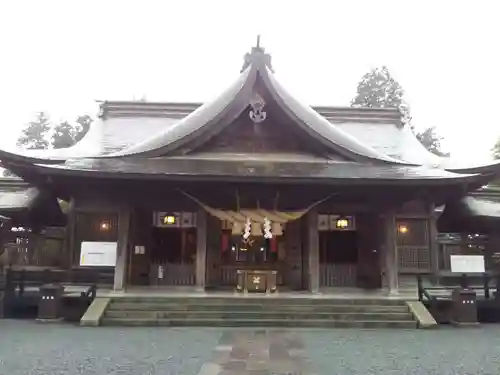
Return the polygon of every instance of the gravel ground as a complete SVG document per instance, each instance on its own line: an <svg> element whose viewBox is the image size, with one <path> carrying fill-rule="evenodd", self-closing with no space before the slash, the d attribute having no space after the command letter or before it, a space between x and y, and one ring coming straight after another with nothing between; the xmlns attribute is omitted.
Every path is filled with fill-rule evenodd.
<svg viewBox="0 0 500 375"><path fill-rule="evenodd" d="M42 325L27 321L0 321L0 375L7 375L116 375L196 375L204 363L210 362L213 352L226 329L174 328L84 328L68 325ZM408 374L417 375L498 375L500 371L500 326L491 325L476 329L463 329L443 328L431 331L379 330L296 330L305 345L305 350L317 375L347 375L351 374L368 375L404 375Z"/></svg>
<svg viewBox="0 0 500 375"><path fill-rule="evenodd" d="M495 375L500 374L500 325L487 325L480 328L467 328L461 329L442 327L437 330L338 330L307 331L301 335L310 359L314 364L317 375L397 375Z"/></svg>
<svg viewBox="0 0 500 375"><path fill-rule="evenodd" d="M175 329L131 328L125 329L110 327L89 328L67 325L44 325L26 321L0 321L0 375L7 375L116 375L192 375L197 374L202 364L209 360L220 336L220 332L209 329Z"/></svg>

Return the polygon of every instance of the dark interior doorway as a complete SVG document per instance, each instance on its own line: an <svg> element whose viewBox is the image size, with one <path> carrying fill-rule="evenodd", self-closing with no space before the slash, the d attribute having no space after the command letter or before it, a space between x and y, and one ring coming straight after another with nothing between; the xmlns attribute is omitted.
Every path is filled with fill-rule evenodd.
<svg viewBox="0 0 500 375"><path fill-rule="evenodd" d="M160 264L165 263L183 264L190 263L194 263L194 259L196 252L196 228L160 228L154 227L152 230L152 239L151 262Z"/></svg>
<svg viewBox="0 0 500 375"><path fill-rule="evenodd" d="M339 264L354 264L358 263L358 235L357 231L325 231L319 233L320 249L320 263Z"/></svg>

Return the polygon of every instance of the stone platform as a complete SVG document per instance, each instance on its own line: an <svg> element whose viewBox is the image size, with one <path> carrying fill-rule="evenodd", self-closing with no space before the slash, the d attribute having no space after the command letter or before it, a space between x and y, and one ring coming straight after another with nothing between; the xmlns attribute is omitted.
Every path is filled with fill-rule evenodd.
<svg viewBox="0 0 500 375"><path fill-rule="evenodd" d="M337 294L281 293L266 295L259 294L221 293L201 293L185 290L170 291L149 289L122 292L110 292L107 296L97 298L82 320L82 325L146 326L265 327L348 328L378 328L382 327L405 328L416 328L418 324L418 315L408 303L408 298L403 295L392 296L373 293L354 293Z"/></svg>

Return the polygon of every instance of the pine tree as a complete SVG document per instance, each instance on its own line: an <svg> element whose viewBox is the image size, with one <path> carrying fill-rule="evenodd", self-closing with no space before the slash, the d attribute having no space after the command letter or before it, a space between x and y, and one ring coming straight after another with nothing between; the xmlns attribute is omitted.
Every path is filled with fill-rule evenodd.
<svg viewBox="0 0 500 375"><path fill-rule="evenodd" d="M380 68L373 69L363 76L357 87L357 93L351 102L351 107L378 108L396 108L401 112L402 120L402 125L411 125L411 117L409 107L404 99L404 91L402 87L391 75L387 67L383 66Z"/></svg>
<svg viewBox="0 0 500 375"><path fill-rule="evenodd" d="M83 115L77 117L76 121L78 125L77 126L77 132L75 136L75 143L79 142L88 132L93 121L93 119L88 115Z"/></svg>
<svg viewBox="0 0 500 375"><path fill-rule="evenodd" d="M495 144L491 150L493 159L498 160L500 160L500 137L496 142Z"/></svg>
<svg viewBox="0 0 500 375"><path fill-rule="evenodd" d="M441 156L449 156L449 153L445 153L441 151L441 142L443 138L437 134L434 127L430 127L420 133L417 133L416 136L419 141L428 150L436 155Z"/></svg>
<svg viewBox="0 0 500 375"><path fill-rule="evenodd" d="M52 146L56 149L69 147L75 144L75 138L77 134L77 129L67 121L63 121L54 128L54 132L52 136Z"/></svg>
<svg viewBox="0 0 500 375"><path fill-rule="evenodd" d="M49 146L49 140L46 138L51 128L50 121L48 115L44 112L39 112L36 116L35 120L29 122L22 131L22 133L17 142L17 145L29 149L47 149Z"/></svg>
<svg viewBox="0 0 500 375"><path fill-rule="evenodd" d="M357 89L357 93L351 102L351 107L376 108L395 108L399 110L401 114L401 126L410 126L411 130L415 132L411 122L412 118L410 112L410 108L404 97L405 93L401 85L392 76L386 66L374 69L364 75L358 84ZM441 151L441 142L442 138L436 132L435 127L430 127L420 133L416 133L415 136L426 149L439 156L449 156Z"/></svg>

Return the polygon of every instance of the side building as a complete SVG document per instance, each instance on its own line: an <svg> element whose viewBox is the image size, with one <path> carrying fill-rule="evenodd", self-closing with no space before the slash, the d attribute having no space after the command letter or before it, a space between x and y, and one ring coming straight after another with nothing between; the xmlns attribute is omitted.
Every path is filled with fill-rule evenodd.
<svg viewBox="0 0 500 375"><path fill-rule="evenodd" d="M262 47L254 47L246 56L240 74L231 86L213 101L203 104L104 101L100 107L100 120L79 144L57 155L33 157L0 151L2 165L36 188L69 203L67 246L70 266L78 266L81 260L82 243L95 242L117 243L114 286L117 290L136 285L191 285L199 289L235 288L238 269L276 270L279 289L318 291L334 287L386 288L389 293L397 293L402 279L420 273L439 274L439 260L436 207L458 200L492 181L500 169L497 164L474 168L460 168L427 152L408 129L403 127L397 110L329 107L312 108L299 102L275 79L270 56Z"/></svg>

